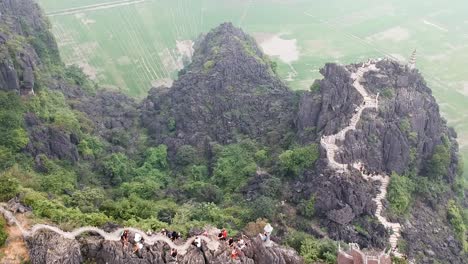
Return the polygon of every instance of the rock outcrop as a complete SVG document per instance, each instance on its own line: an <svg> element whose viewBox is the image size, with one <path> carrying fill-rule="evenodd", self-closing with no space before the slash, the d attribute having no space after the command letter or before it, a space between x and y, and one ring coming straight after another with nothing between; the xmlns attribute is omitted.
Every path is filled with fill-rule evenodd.
<svg viewBox="0 0 468 264"><path fill-rule="evenodd" d="M27 240L28 247L30 248L31 260L31 264L68 263L81 263L84 261L91 261L98 264L112 263L117 264L162 264L166 263L201 264L242 263L255 264L301 264L303 261L294 250L275 245L268 247L258 238L246 241L248 246L242 250L238 257L234 260L231 256L232 249L224 242L217 250L210 250L204 243L201 250L192 245L184 255L180 254L175 258L170 255L170 247L163 243L159 243L150 246L146 245L136 253L135 252L131 242L128 246L123 247L122 243L117 241L106 241L99 237L95 236L88 236L75 240L65 239L55 234L47 232L41 232Z"/></svg>
<svg viewBox="0 0 468 264"><path fill-rule="evenodd" d="M152 136L170 147L183 143L194 145L202 145L206 142L216 141L223 144L234 143L238 137L245 135L263 142L281 142L293 127L293 114L295 110L294 95L273 72L270 62L261 51L253 39L230 23L225 23L210 32L196 45L192 63L179 74L179 78L170 89L150 91L150 95L143 104L142 115L142 122Z"/></svg>
<svg viewBox="0 0 468 264"><path fill-rule="evenodd" d="M5 0L0 3L0 22L3 26L0 32L0 90L12 91L23 94L29 94L34 93L36 78L35 72L39 68L51 63L61 63L57 45L53 36L49 30L49 25L38 5L34 1L28 0Z"/></svg>

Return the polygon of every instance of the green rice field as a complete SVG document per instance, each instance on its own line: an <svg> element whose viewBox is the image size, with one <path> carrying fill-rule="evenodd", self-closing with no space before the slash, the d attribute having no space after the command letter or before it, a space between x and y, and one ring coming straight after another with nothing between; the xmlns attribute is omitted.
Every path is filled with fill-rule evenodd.
<svg viewBox="0 0 468 264"><path fill-rule="evenodd" d="M169 85L191 54L191 41L195 41L200 35L223 22L230 21L254 36L269 55L278 60L280 74L292 89L307 89L314 79L320 77L318 70L325 62L349 63L374 58L389 56L405 62L415 48L418 54L417 67L425 77L440 105L443 114L458 132L460 147L465 158L465 172L468 172L468 2L463 0L416 0L412 1L404 0L377 1L373 0L331 0L327 1L311 0L59 0L38 0L50 19L64 60L68 64L78 64L104 88L120 90L138 98L143 98L150 87L164 84Z"/></svg>

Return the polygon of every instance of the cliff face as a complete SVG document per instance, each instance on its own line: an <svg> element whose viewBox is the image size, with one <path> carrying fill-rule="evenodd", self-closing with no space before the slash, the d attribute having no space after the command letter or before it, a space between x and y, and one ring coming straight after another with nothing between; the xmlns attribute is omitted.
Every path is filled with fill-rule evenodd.
<svg viewBox="0 0 468 264"><path fill-rule="evenodd" d="M253 39L231 24L226 22L206 35L196 46L192 63L179 74L179 78L167 92L153 91L143 105L143 125L149 129L149 133L155 138L170 145L176 145L183 141L187 144L198 145L207 142L216 141L224 144L235 142L237 138L243 135L265 142L277 142L282 140L287 132L293 127L293 114L295 110L294 95L279 79L274 73L270 62L262 53ZM172 135L161 139L161 135Z"/></svg>
<svg viewBox="0 0 468 264"><path fill-rule="evenodd" d="M53 36L49 31L49 25L44 17L37 4L29 0L5 0L0 3L0 22L1 26L0 31L0 90L14 91L23 94L29 94L34 92L35 83L37 82L36 70L53 61L60 61L57 45Z"/></svg>
<svg viewBox="0 0 468 264"><path fill-rule="evenodd" d="M420 73L396 62L385 60L376 63L377 70L366 72L362 83L371 94L378 95L378 110L365 110L355 130L349 131L340 145L341 150L335 158L341 164L351 164L362 161L367 170L382 172L389 175L395 172L401 175L412 175L417 183L421 179L427 179L432 172L430 163L437 146L446 146L450 154L446 170L439 175L445 186L453 186L457 174L458 148L454 131L448 128L445 121L440 115L438 106ZM385 241L389 234L382 226L364 219L375 214L376 206L370 198L378 194L378 185L370 185L354 172L344 178L328 168L325 150L323 151L316 170L304 172L307 180L298 196L307 197L316 196L316 209L322 217L322 223L328 227L329 233L333 238L355 241L364 246L385 247ZM346 127L357 106L363 103L363 99L352 86L351 75L361 64L343 66L327 63L321 72L325 77L316 83L317 91L305 93L301 96L297 118L298 136L301 142L312 142L317 140L316 135L310 133L311 127L319 135L331 135ZM414 196L415 200L408 219L400 218L390 215L390 218L403 224L403 238L408 244L408 252L411 258L418 256L423 263L428 263L432 257L453 263L464 263L460 257L461 244L454 240L453 233L447 220L445 207L449 199L453 199L454 193L450 191L430 198ZM362 234L355 229L354 225L365 226L366 234ZM390 205L386 202L383 206L388 213ZM424 219L435 219L428 224ZM426 243L420 241L432 241Z"/></svg>

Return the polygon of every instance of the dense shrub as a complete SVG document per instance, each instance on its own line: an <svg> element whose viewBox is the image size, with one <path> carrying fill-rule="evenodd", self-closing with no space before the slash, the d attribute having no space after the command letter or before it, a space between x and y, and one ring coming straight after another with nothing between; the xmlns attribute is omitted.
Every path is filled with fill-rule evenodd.
<svg viewBox="0 0 468 264"><path fill-rule="evenodd" d="M190 182L182 186L183 192L187 194L188 198L194 199L199 202L206 202L221 203L223 196L223 192L218 186L200 181L196 181L194 182Z"/></svg>
<svg viewBox="0 0 468 264"><path fill-rule="evenodd" d="M5 243L8 237L8 235L5 229L5 221L1 216L0 219L0 247L4 246Z"/></svg>
<svg viewBox="0 0 468 264"><path fill-rule="evenodd" d="M414 189L414 185L411 179L405 176L400 176L394 172L391 177L391 181L388 188L387 199L390 203L390 207L393 212L399 215L405 214L408 210L412 199L412 193Z"/></svg>
<svg viewBox="0 0 468 264"><path fill-rule="evenodd" d="M287 175L291 175L296 176L300 174L304 169L311 167L314 165L319 156L319 152L318 148L316 144L312 144L307 146L295 148L291 150L288 150L279 155L279 160L280 166Z"/></svg>
<svg viewBox="0 0 468 264"><path fill-rule="evenodd" d="M0 165L7 165L6 161L13 158L13 154L26 146L29 140L27 133L24 129L23 110L23 105L19 96L13 93L0 91L0 154L2 158Z"/></svg>
<svg viewBox="0 0 468 264"><path fill-rule="evenodd" d="M252 220L255 219L262 218L271 219L274 217L276 210L276 206L277 202L271 198L263 195L257 198L251 203L250 207L252 210Z"/></svg>
<svg viewBox="0 0 468 264"><path fill-rule="evenodd" d="M305 262L310 264L315 263L319 261L332 264L336 263L337 250L337 246L333 241L325 239L324 240L320 240L309 238L303 241L301 245L300 252L301 256L304 258Z"/></svg>
<svg viewBox="0 0 468 264"><path fill-rule="evenodd" d="M100 207L105 198L105 193L103 189L87 187L81 190L74 192L71 196L70 206L79 208L82 212L86 213L93 212L97 212L99 207Z"/></svg>
<svg viewBox="0 0 468 264"><path fill-rule="evenodd" d="M310 264L315 263L328 263L332 264L336 263L337 250L337 246L335 241L328 239L317 239L306 233L297 231L291 231L286 238L286 244L290 246L300 253L304 259L306 263Z"/></svg>
<svg viewBox="0 0 468 264"><path fill-rule="evenodd" d="M257 166L254 160L254 156L255 150L250 148L251 146L247 144L234 144L223 147L219 154L217 156L217 160L214 168L213 177L214 183L226 191L233 192L243 186L244 186L249 177L255 174Z"/></svg>
<svg viewBox="0 0 468 264"><path fill-rule="evenodd" d="M0 201L4 202L14 197L18 194L19 190L19 183L17 179L13 178L8 175L4 174L0 175Z"/></svg>
<svg viewBox="0 0 468 264"><path fill-rule="evenodd" d="M195 164L198 158L198 154L196 149L192 146L188 145L183 145L177 150L175 162L180 166L186 166L191 164Z"/></svg>
<svg viewBox="0 0 468 264"><path fill-rule="evenodd" d="M448 144L440 144L435 147L435 148L432 156L428 164L428 174L432 179L437 180L443 179L443 178L447 173L450 163L451 160L450 147Z"/></svg>
<svg viewBox="0 0 468 264"><path fill-rule="evenodd" d="M128 158L125 154L121 153L114 153L107 157L106 157L103 163L103 172L111 184L115 186L120 184L125 181L128 181L132 176L134 168L134 162Z"/></svg>
<svg viewBox="0 0 468 264"><path fill-rule="evenodd" d="M308 218L312 218L314 216L315 212L315 197L312 196L311 198L306 200L302 200L298 207L299 207L299 213L304 216Z"/></svg>
<svg viewBox="0 0 468 264"><path fill-rule="evenodd" d="M459 241L463 244L465 252L466 251L468 251L468 242L466 234L467 230L467 228L463 218L463 214L461 209L460 208L456 203L454 200L449 200L449 201L447 205L447 216Z"/></svg>
<svg viewBox="0 0 468 264"><path fill-rule="evenodd" d="M101 226L110 221L110 218L102 213L84 213L76 208L68 208L59 202L52 200L50 200L42 194L38 192L27 189L25 189L22 198L22 202L32 207L35 215L41 217L46 218L56 223L71 227L92 225L93 226Z"/></svg>

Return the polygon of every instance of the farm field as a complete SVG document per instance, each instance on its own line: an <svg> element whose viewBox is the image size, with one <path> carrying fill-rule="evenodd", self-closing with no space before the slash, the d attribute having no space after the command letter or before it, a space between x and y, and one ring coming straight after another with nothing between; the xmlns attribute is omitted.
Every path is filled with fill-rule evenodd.
<svg viewBox="0 0 468 264"><path fill-rule="evenodd" d="M442 0L427 0L421 4L405 0L380 1L364 0L331 0L327 1L309 0L60 0L38 0L50 18L64 61L69 64L77 64L104 88L120 90L138 98L143 98L151 86L170 85L172 79L176 78L178 69L188 62L192 52L192 44L198 36L225 21L230 21L254 36L268 54L278 61L280 74L292 89L307 89L315 78L320 78L319 69L326 62L350 63L366 59L389 56L405 62L415 48L418 54L417 67L425 77L440 105L444 115L459 134L459 144L465 159L465 172L468 172L468 18L468 2L461 0L446 1Z"/></svg>

